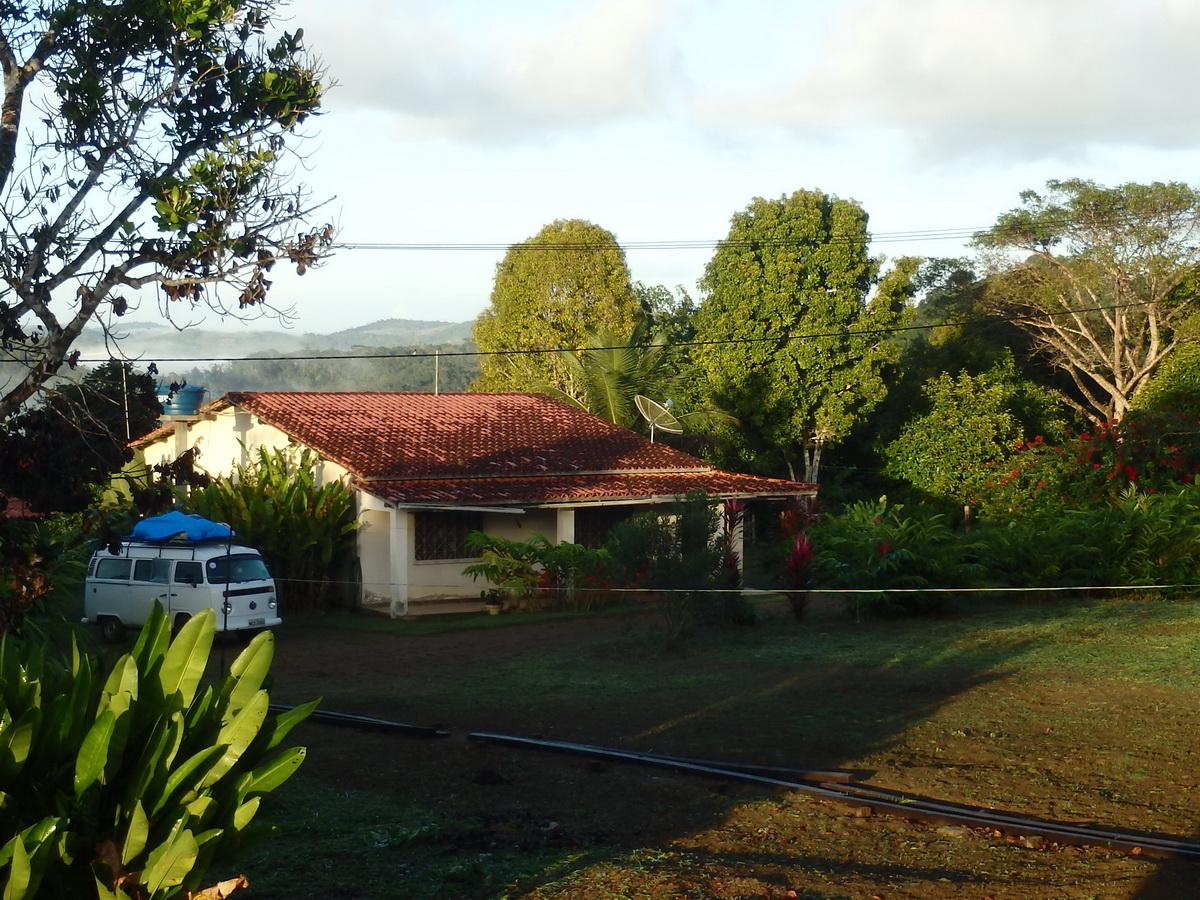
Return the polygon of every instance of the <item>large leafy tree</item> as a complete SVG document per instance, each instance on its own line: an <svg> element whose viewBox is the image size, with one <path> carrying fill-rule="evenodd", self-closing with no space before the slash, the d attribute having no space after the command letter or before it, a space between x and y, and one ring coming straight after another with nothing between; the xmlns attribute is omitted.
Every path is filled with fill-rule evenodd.
<svg viewBox="0 0 1200 900"><path fill-rule="evenodd" d="M867 215L857 203L805 189L775 200L757 198L733 217L729 236L719 245L701 283L704 297L696 318L695 364L715 405L736 417L741 426L730 436L746 458L765 455L794 474L796 458L802 459L804 479L816 483L823 449L844 439L856 421L875 407L886 394L885 369L898 358L898 347L879 332L901 321L917 262L904 258L883 275L881 260L868 255Z"/></svg>
<svg viewBox="0 0 1200 900"><path fill-rule="evenodd" d="M884 449L887 474L911 483L917 490L935 497L970 505L976 504L988 481L996 478L1003 465L1027 440L1062 439L1065 427L1054 393L1025 379L1019 373L1010 353L1005 352L992 368L978 375L943 373L930 379L922 389L928 407L905 424L898 438Z"/></svg>
<svg viewBox="0 0 1200 900"><path fill-rule="evenodd" d="M474 385L478 390L528 390L546 384L566 393L582 397L583 387L575 382L566 360L554 353L511 353L507 352L585 347L589 336L602 329L627 335L634 326L639 312L624 254L611 232L583 220L558 220L546 226L535 236L510 248L498 266L490 307L482 312L475 324L474 337L479 349L490 355L481 356L481 375Z"/></svg>
<svg viewBox="0 0 1200 900"><path fill-rule="evenodd" d="M136 373L128 363L110 362L87 374L78 382L65 382L48 391L41 405L24 409L0 423L0 491L24 499L38 512L84 510L95 498L97 490L108 484L112 476L133 458L127 442L155 428L161 414L154 379L145 373Z"/></svg>
<svg viewBox="0 0 1200 900"><path fill-rule="evenodd" d="M280 31L275 24L276 0L30 0L0 3L0 70L4 79L0 119L0 355L19 364L18 374L0 385L0 420L14 412L58 371L84 326L95 319L104 325L139 301L139 289L157 287L170 316L171 303L232 313L264 310L271 265L283 258L302 271L318 261L331 236L330 229L305 230L312 208L303 189L290 183L287 139L318 108L322 92L320 68L303 48L301 32Z"/></svg>
<svg viewBox="0 0 1200 900"><path fill-rule="evenodd" d="M1061 393L1065 402L1094 423L1124 417L1139 391L1179 344L1178 326L1195 312L1195 301L1200 288L1200 193L1182 183L1126 184L1110 188L1079 179L1048 182L1045 192L1024 191L1021 206L1001 215L993 227L977 236L976 243L987 251L995 274L989 281L988 295L994 308L1012 316L1052 366L1070 379Z"/></svg>

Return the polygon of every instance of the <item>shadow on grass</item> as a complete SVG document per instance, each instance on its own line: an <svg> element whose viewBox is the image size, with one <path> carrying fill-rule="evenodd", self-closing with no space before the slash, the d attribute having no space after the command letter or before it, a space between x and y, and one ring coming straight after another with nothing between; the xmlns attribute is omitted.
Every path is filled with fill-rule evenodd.
<svg viewBox="0 0 1200 900"><path fill-rule="evenodd" d="M820 837L747 854L744 826L735 852L711 840L772 792L724 782L468 743L461 736L469 730L489 730L703 758L826 769L887 760L893 747L902 768L916 745L932 747L945 734L921 729L941 709L1015 672L1035 681L1045 672L1113 673L1141 684L1174 677L1190 683L1195 647L1189 642L1196 616L1162 604L977 604L964 614L935 619L867 622L769 620L752 629L699 636L684 647L664 650L647 617L604 617L422 635L309 628L281 631L272 698L289 703L324 694L327 708L450 727L456 737L432 744L306 724L299 738L310 747L309 760L270 816L283 827L283 837L254 866L280 870L256 885L255 898L335 891L349 884L356 896L480 896L575 887L577 879L596 879L634 855L643 866L650 848L671 848L666 857L680 857L680 842L707 841L691 858L729 870L782 867L867 880L1003 882L1003 873L986 869L987 845L950 862L902 849L901 835L880 831L869 847L862 840L879 827L873 822L858 833L852 868ZM1196 869L1167 863L1144 885L1148 897L1186 896ZM929 750L930 766L941 770L995 767ZM635 871L600 892L638 891ZM802 815L843 816L841 808L813 804Z"/></svg>

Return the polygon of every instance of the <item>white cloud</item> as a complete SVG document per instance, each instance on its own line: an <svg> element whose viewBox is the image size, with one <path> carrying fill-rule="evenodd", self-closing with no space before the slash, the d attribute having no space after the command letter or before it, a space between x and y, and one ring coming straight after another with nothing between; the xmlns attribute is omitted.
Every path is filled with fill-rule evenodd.
<svg viewBox="0 0 1200 900"><path fill-rule="evenodd" d="M329 96L327 106L332 109L368 108L396 115L405 137L444 136L490 141L551 134L575 128L647 115L662 105L677 81L677 60L665 37L678 8L675 0L598 0L564 15L556 3L523 15L507 14L506 5L480 8L391 3L376 1L297 8L296 22L305 25L310 42L325 59L338 86Z"/></svg>
<svg viewBox="0 0 1200 900"><path fill-rule="evenodd" d="M809 136L860 128L887 128L908 138L919 152L935 155L993 152L1026 156L1075 154L1103 144L1169 148L1193 146L1200 131L1200 107L1189 94L1200 80L1200 56L1195 49L1195 35L1200 32L1200 3L1188 0L866 0L845 9L845 17L826 45L809 49L810 66L791 85L763 92L739 106L738 118L781 124Z"/></svg>

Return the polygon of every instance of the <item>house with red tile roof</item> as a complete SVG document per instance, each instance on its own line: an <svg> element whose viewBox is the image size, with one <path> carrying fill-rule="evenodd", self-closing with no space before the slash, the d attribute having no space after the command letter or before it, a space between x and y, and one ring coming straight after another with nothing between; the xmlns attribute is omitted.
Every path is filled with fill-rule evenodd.
<svg viewBox="0 0 1200 900"><path fill-rule="evenodd" d="M557 542L600 543L613 523L637 510L669 508L676 498L696 489L724 499L789 499L816 493L813 485L721 471L690 455L544 396L516 393L235 392L201 408L198 415L176 419L134 442L150 466L195 450L197 467L214 476L227 474L256 455L259 448L309 447L321 457L319 479L342 479L356 490L359 522L358 543L365 603L387 604L394 616L407 611L409 602L427 598L478 597L480 586L461 573L471 556L463 541L474 530L522 541L537 533Z"/></svg>

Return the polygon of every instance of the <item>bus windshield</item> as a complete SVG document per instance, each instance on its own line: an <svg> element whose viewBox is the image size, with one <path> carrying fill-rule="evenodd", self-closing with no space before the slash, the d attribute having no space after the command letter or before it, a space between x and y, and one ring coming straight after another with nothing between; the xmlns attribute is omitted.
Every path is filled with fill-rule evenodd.
<svg viewBox="0 0 1200 900"><path fill-rule="evenodd" d="M209 583L218 584L267 580L271 577L264 560L259 555L243 554L234 554L218 557L208 560L205 565L206 577Z"/></svg>

